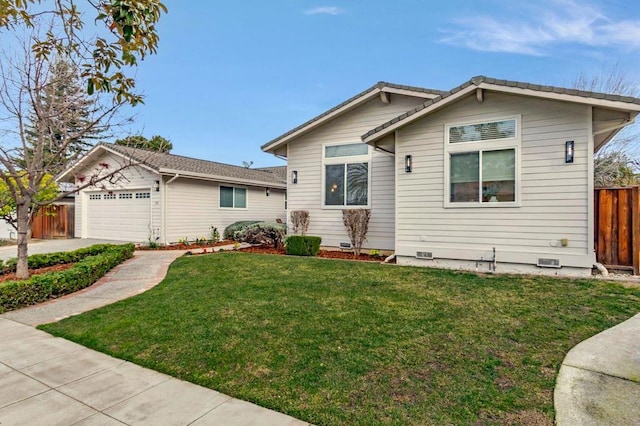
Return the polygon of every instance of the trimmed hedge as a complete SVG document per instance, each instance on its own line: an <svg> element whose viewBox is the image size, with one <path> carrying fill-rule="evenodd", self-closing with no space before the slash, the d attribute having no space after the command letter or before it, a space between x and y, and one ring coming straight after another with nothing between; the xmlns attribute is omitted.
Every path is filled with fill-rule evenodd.
<svg viewBox="0 0 640 426"><path fill-rule="evenodd" d="M248 226L253 225L261 222L253 220L251 221L238 221L233 223L226 227L223 233L223 238L226 239L236 240L236 233L241 231Z"/></svg>
<svg viewBox="0 0 640 426"><path fill-rule="evenodd" d="M315 236L304 236L294 235L287 238L286 243L286 252L288 255L309 256L316 256L319 252L321 241L321 237Z"/></svg>
<svg viewBox="0 0 640 426"><path fill-rule="evenodd" d="M43 254L35 254L28 257L28 264L30 269L37 269L60 264L65 264L78 262L88 256L94 256L104 252L114 246L111 244L97 244L92 246L79 249L69 252L59 252ZM2 270L3 273L10 273L16 271L17 262L17 258L10 258L4 264Z"/></svg>
<svg viewBox="0 0 640 426"><path fill-rule="evenodd" d="M72 257L83 253L84 257L67 270L32 276L28 280L0 283L0 313L39 303L47 300L78 291L91 285L113 268L127 259L131 258L135 249L135 244L113 245L106 245L92 246L88 248L66 253ZM53 253L47 258L51 260L63 258L65 253ZM99 253L93 255L94 251ZM70 263L68 262L56 262L60 263ZM31 263L31 256L28 261Z"/></svg>
<svg viewBox="0 0 640 426"><path fill-rule="evenodd" d="M245 242L251 244L255 244L271 246L275 248L281 248L284 242L286 231L286 225L273 223L260 222L248 226L235 233L235 239L240 242Z"/></svg>

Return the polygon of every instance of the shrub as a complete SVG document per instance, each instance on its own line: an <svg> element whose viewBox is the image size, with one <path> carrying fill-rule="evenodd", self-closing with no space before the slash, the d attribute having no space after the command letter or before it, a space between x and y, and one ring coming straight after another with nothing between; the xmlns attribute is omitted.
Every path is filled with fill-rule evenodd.
<svg viewBox="0 0 640 426"><path fill-rule="evenodd" d="M343 216L343 222L346 228L348 237L349 237L353 248L355 256L359 256L368 231L368 225L371 213L371 211L367 209L347 209L342 210Z"/></svg>
<svg viewBox="0 0 640 426"><path fill-rule="evenodd" d="M274 224L261 222L246 227L235 234L235 238L237 241L244 242L251 244L255 244L271 246L275 248L279 248L283 246L286 230L286 226L283 224Z"/></svg>
<svg viewBox="0 0 640 426"><path fill-rule="evenodd" d="M220 239L220 235L217 228L215 226L211 226L210 229L210 241L214 243L217 243Z"/></svg>
<svg viewBox="0 0 640 426"><path fill-rule="evenodd" d="M235 240L235 234L248 226L261 222L259 221L237 221L226 227L223 233L223 238L228 239Z"/></svg>
<svg viewBox="0 0 640 426"><path fill-rule="evenodd" d="M87 255L70 268L64 271L36 275L27 280L0 283L0 313L41 302L80 290L89 286L103 276L111 269L125 260L131 258L135 248L134 244L127 244L123 245L100 245L102 252L92 255ZM92 246L86 249L81 249L66 254L72 255L80 251L90 253L98 246ZM66 253L52 253L57 256Z"/></svg>
<svg viewBox="0 0 640 426"><path fill-rule="evenodd" d="M88 256L94 256L102 253L114 246L110 244L99 244L83 248L69 252L59 252L43 254L36 254L28 257L28 264L30 269L37 269L55 265L73 263L77 262ZM17 258L11 258L6 261L2 269L3 273L15 272L17 263Z"/></svg>
<svg viewBox="0 0 640 426"><path fill-rule="evenodd" d="M296 211L291 211L290 216L291 223L293 232L297 234L300 230L301 235L305 235L308 229L309 225L309 212L305 210L294 210Z"/></svg>
<svg viewBox="0 0 640 426"><path fill-rule="evenodd" d="M309 256L316 256L319 251L320 246L321 242L321 237L315 236L298 236L294 235L287 238L286 243L286 252L288 255Z"/></svg>

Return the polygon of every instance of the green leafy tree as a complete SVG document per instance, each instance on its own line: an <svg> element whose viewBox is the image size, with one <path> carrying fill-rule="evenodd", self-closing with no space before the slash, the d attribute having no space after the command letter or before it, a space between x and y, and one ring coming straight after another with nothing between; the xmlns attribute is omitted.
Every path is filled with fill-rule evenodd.
<svg viewBox="0 0 640 426"><path fill-rule="evenodd" d="M16 178L12 177L5 180L0 180L0 218L3 219L15 229L18 230L16 196L12 193L12 189L18 187L17 181L15 183ZM35 216L41 207L59 198L60 189L58 185L51 174L47 174L41 179L39 189L35 195L33 201L29 207L29 213L30 217ZM22 186L29 186L29 176L24 173L19 178Z"/></svg>
<svg viewBox="0 0 640 426"><path fill-rule="evenodd" d="M133 136L129 136L115 141L116 144L136 148L163 153L169 153L173 148L172 143L167 139L159 135L155 135L148 139L140 135Z"/></svg>

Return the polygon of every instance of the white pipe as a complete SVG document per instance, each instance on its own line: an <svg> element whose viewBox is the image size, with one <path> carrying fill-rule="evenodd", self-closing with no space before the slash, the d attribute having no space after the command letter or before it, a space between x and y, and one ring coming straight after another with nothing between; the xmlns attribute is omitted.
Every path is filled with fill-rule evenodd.
<svg viewBox="0 0 640 426"><path fill-rule="evenodd" d="M598 270L601 274L602 276L607 277L609 274L607 269L600 263L594 263L594 265Z"/></svg>
<svg viewBox="0 0 640 426"><path fill-rule="evenodd" d="M384 263L388 263L393 260L396 256L395 252L394 254L392 254L386 258L385 259L383 262Z"/></svg>

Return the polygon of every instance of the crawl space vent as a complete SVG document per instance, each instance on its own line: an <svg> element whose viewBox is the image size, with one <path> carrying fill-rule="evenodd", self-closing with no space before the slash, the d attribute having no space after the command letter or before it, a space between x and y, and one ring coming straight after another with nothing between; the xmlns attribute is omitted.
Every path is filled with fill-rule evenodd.
<svg viewBox="0 0 640 426"><path fill-rule="evenodd" d="M427 259L432 260L433 258L433 252L419 251L417 252L415 257L421 259Z"/></svg>
<svg viewBox="0 0 640 426"><path fill-rule="evenodd" d="M351 249L352 247L350 243L341 242L339 246L342 249Z"/></svg>
<svg viewBox="0 0 640 426"><path fill-rule="evenodd" d="M552 268L561 268L560 260L558 259L546 258L538 258L537 265L537 266L541 267Z"/></svg>

